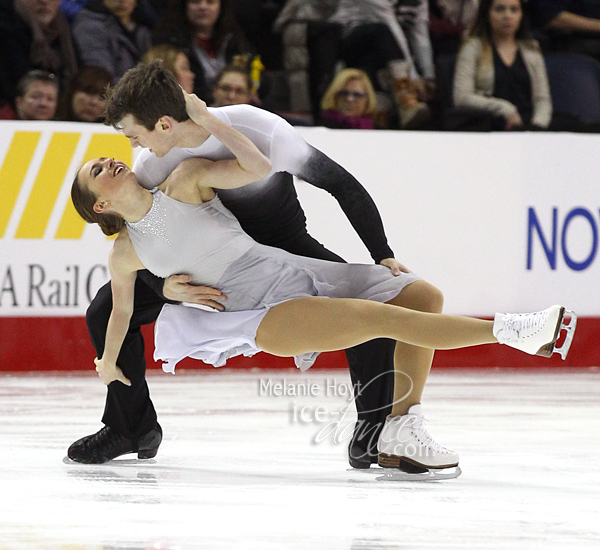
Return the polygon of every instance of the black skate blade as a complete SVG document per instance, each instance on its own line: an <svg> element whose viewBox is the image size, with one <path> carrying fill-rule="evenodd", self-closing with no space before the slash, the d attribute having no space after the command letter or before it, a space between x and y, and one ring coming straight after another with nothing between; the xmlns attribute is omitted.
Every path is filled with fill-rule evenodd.
<svg viewBox="0 0 600 550"><path fill-rule="evenodd" d="M577 323L577 316L572 310L565 310L560 322L559 333L563 330L565 330L565 339L560 347L554 347L553 352L559 354L563 360L565 360L572 343ZM565 321L565 317L571 317L568 325Z"/></svg>
<svg viewBox="0 0 600 550"><path fill-rule="evenodd" d="M462 473L461 468L458 466L442 470L428 470L423 473L409 473L396 469L392 469L386 468L380 470L384 473L375 479L378 481L394 481L427 482L448 480L458 478Z"/></svg>
<svg viewBox="0 0 600 550"><path fill-rule="evenodd" d="M112 467L117 466L134 466L156 464L157 461L154 459L146 459L130 458L124 459L120 458L111 460L103 463L84 463L71 460L68 456L65 456L62 461L64 464L88 467L98 466L96 467L108 466Z"/></svg>

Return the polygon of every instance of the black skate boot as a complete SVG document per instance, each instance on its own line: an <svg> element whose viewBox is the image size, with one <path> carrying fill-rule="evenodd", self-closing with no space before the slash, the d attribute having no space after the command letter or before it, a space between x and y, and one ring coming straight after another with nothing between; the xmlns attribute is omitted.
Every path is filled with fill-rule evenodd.
<svg viewBox="0 0 600 550"><path fill-rule="evenodd" d="M68 450L68 457L75 462L87 464L100 464L129 453L138 453L138 459L147 459L155 457L162 439L162 429L157 422L155 428L135 441L124 437L107 426L96 433L82 438L73 443Z"/></svg>
<svg viewBox="0 0 600 550"><path fill-rule="evenodd" d="M351 442L348 449L348 458L350 466L355 469L369 469L372 464L378 464L378 454L371 454L363 449L355 442Z"/></svg>

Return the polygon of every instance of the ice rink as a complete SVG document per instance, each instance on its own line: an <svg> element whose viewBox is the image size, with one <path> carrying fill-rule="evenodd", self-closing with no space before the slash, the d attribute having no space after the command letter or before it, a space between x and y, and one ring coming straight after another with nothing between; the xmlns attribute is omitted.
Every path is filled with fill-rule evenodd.
<svg viewBox="0 0 600 550"><path fill-rule="evenodd" d="M518 369L433 371L423 399L429 430L436 440L460 453L463 476L452 480L428 482L388 480L377 467L367 471L349 470L345 452L355 414L348 400L349 378L346 371L196 371L172 375L150 373L150 388L165 436L156 459L142 462L134 458L96 466L63 463L69 443L99 429L106 388L91 374L0 376L0 549L130 549L256 549L399 550L436 548L453 549L600 549L600 369L523 371Z"/></svg>

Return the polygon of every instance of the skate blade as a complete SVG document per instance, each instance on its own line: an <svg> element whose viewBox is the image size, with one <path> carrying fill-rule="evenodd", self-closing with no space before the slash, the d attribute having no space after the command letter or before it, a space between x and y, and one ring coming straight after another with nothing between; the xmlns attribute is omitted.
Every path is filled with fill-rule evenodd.
<svg viewBox="0 0 600 550"><path fill-rule="evenodd" d="M121 466L135 466L144 465L155 464L158 462L154 459L126 458L119 458L115 459L102 463L85 463L74 461L67 456L65 456L62 461L64 464L82 466L86 467Z"/></svg>
<svg viewBox="0 0 600 550"><path fill-rule="evenodd" d="M536 355L548 358L554 353L558 353L564 361L565 360L572 343L577 322L577 316L572 310L567 310L563 307L561 310L559 320L558 320L553 340L539 349ZM557 347L556 344L560 336L562 330L566 330L565 338L561 347ZM565 324L565 317L570 317L570 322Z"/></svg>
<svg viewBox="0 0 600 550"><path fill-rule="evenodd" d="M463 473L459 466L447 469L450 471L442 470L429 470L423 473L409 473L403 472L397 469L393 469L383 468L383 474L375 479L378 481L410 481L427 482L448 480L457 478Z"/></svg>
<svg viewBox="0 0 600 550"><path fill-rule="evenodd" d="M575 332L576 327L577 323L577 315L573 311L569 310L565 310L565 314L563 316L561 320L560 331L565 330L566 332L564 341L561 347L555 347L553 351L559 354L563 360L565 360L571 346ZM564 321L565 316L570 316L570 321L567 325Z"/></svg>

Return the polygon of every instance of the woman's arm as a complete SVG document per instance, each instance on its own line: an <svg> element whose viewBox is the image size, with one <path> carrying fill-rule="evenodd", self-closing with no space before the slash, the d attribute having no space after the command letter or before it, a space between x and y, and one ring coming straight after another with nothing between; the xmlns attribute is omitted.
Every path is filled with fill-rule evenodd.
<svg viewBox="0 0 600 550"><path fill-rule="evenodd" d="M187 113L194 122L208 131L232 152L236 158L232 160L222 160L214 162L204 159L190 159L184 162L194 163L198 185L202 187L227 188L236 188L262 179L268 175L272 168L270 160L246 137L211 114L206 108L206 104L195 95L185 93Z"/></svg>
<svg viewBox="0 0 600 550"><path fill-rule="evenodd" d="M121 347L129 327L134 305L134 292L137 270L144 268L139 260L125 229L119 235L109 257L109 266L113 299L113 306L107 329L106 342L104 352L101 359L95 358L96 370L106 385L116 380L130 386L131 383L116 364Z"/></svg>

